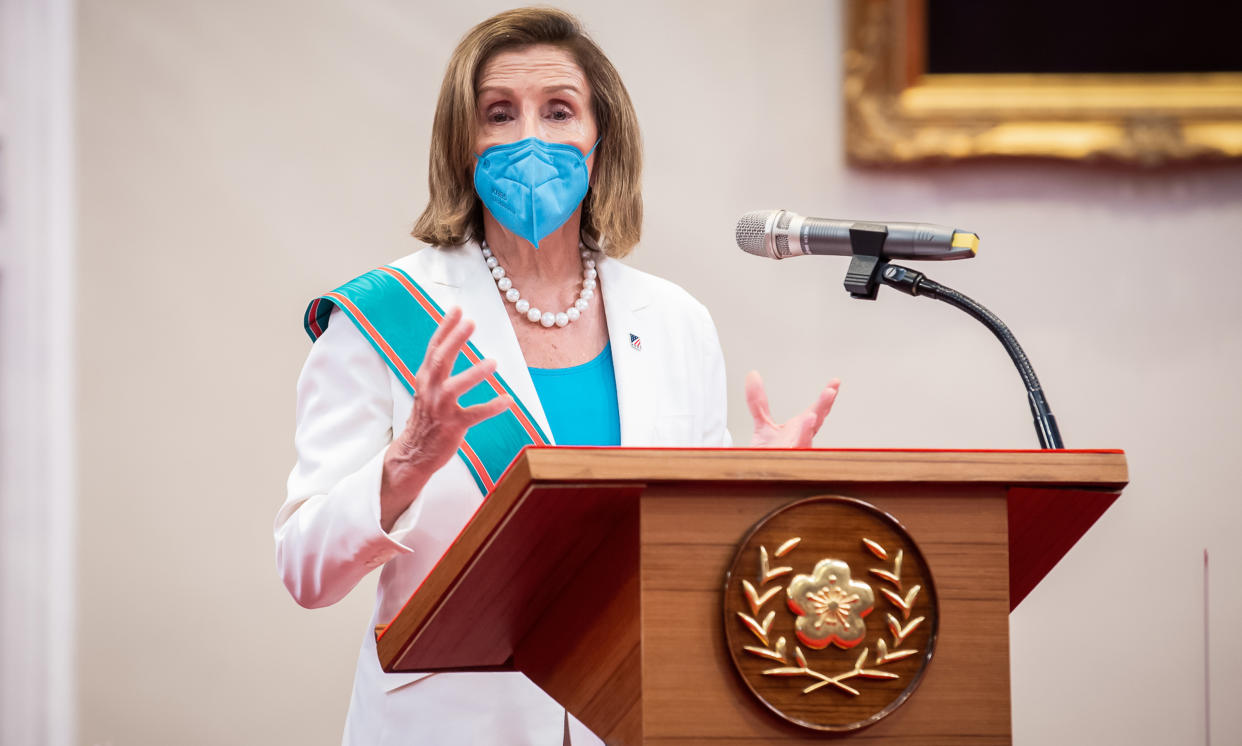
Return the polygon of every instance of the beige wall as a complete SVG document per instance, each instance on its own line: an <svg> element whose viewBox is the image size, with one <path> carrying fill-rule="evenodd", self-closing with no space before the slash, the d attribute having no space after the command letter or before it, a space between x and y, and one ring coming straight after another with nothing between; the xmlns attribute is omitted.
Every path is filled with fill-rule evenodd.
<svg viewBox="0 0 1242 746"><path fill-rule="evenodd" d="M739 381L752 366L765 372L777 414L803 406L828 376L844 378L840 403L816 443L823 446L1032 447L1035 442L1019 380L999 346L974 322L944 306L887 291L876 304L851 301L840 288L844 259L763 262L734 248L732 226L741 212L783 205L810 215L945 222L981 233L981 256L931 274L987 303L1012 326L1035 362L1069 446L1127 448L1133 481L1125 496L1011 617L1015 741L1019 743L1196 743L1204 741L1203 549L1212 550L1212 679L1216 744L1242 740L1242 712L1228 706L1242 687L1240 552L1233 538L1242 514L1233 481L1240 420L1242 172L1238 167L1141 172L1044 163L863 172L846 168L841 155L841 14L837 3L572 2L622 73L638 106L647 148L645 239L632 262L681 283L708 305L717 319L734 389L730 419L737 440L748 437ZM307 348L299 317L310 296L415 247L405 233L424 202L428 130L439 77L455 39L501 3L87 0L79 6L80 288L79 729L84 744L335 744L344 715L354 658L369 612L370 582L332 609L305 612L288 598L275 575L270 529L291 460L293 384Z"/></svg>

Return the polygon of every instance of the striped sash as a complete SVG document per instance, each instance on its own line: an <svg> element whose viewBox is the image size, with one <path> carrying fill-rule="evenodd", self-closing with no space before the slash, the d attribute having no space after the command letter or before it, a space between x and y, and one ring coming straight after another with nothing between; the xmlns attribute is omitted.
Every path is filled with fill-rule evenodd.
<svg viewBox="0 0 1242 746"><path fill-rule="evenodd" d="M305 329L314 342L327 328L332 308L340 308L366 338L411 395L416 396L415 373L423 360L429 340L444 317L443 311L427 293L402 270L391 266L381 266L310 302L304 317ZM487 493L523 447L530 444L545 445L549 441L525 407L498 373L493 374L458 398L463 407L481 403L507 393L514 401L507 411L470 427L458 452L482 492ZM472 343L467 343L454 362L452 373L457 374L484 358Z"/></svg>

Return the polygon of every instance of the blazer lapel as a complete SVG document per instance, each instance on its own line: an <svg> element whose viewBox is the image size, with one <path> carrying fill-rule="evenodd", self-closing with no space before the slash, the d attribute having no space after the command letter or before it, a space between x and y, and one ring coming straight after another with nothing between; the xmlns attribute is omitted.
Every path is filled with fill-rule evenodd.
<svg viewBox="0 0 1242 746"><path fill-rule="evenodd" d="M659 321L646 311L650 303L648 292L637 273L619 260L603 257L597 264L616 381L621 429L621 446L649 446L655 443L656 395L660 389L658 358L661 350L644 347L643 339L659 339L659 330L650 325ZM477 325L472 340L484 355L498 360L498 372L529 411L552 443L552 433L534 387L525 359L514 335L504 303L487 268L477 244L470 242L458 247L424 249L419 255L427 254L421 273L430 281L425 287L442 307L459 306Z"/></svg>
<svg viewBox="0 0 1242 746"><path fill-rule="evenodd" d="M653 363L661 351L643 347L643 340L656 333L656 329L649 329L653 317L645 311L650 301L634 270L617 260L606 257L596 263L603 298L616 381L621 428L621 446L651 446L654 442L654 426L656 414L655 397L659 386L657 366Z"/></svg>
<svg viewBox="0 0 1242 746"><path fill-rule="evenodd" d="M524 357L514 335L504 302L485 263L478 245L471 241L461 246L446 248L427 248L421 253L430 253L426 267L426 275L430 282L425 288L446 311L453 305L461 306L465 317L476 321L476 328L471 340L485 357L497 360L497 371L535 419L549 441L553 443L552 433L539 400Z"/></svg>

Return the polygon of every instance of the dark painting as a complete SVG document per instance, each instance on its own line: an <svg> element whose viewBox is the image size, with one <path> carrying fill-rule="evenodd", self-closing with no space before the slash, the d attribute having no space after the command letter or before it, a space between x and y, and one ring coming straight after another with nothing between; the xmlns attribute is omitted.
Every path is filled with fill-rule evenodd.
<svg viewBox="0 0 1242 746"><path fill-rule="evenodd" d="M1184 0L1160 2L1091 2L1087 0L1054 0L1007 2L996 0L928 0L926 8L927 73L966 74L989 73L1197 73L1242 71L1242 3L1237 0Z"/></svg>

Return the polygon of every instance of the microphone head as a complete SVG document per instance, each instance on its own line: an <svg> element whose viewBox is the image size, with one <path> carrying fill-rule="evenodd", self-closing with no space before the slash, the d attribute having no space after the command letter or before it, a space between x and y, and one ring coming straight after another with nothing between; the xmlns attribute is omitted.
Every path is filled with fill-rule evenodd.
<svg viewBox="0 0 1242 746"><path fill-rule="evenodd" d="M748 253L758 256L778 258L769 251L769 238L768 233L776 216L782 210L764 210L748 212L739 219L736 226L735 236L738 247Z"/></svg>
<svg viewBox="0 0 1242 746"><path fill-rule="evenodd" d="M776 259L780 259L802 254L802 250L798 246L798 232L806 219L787 209L770 210L750 212L742 216L737 223L735 237L739 248L750 254ZM794 241L791 246L791 235Z"/></svg>

